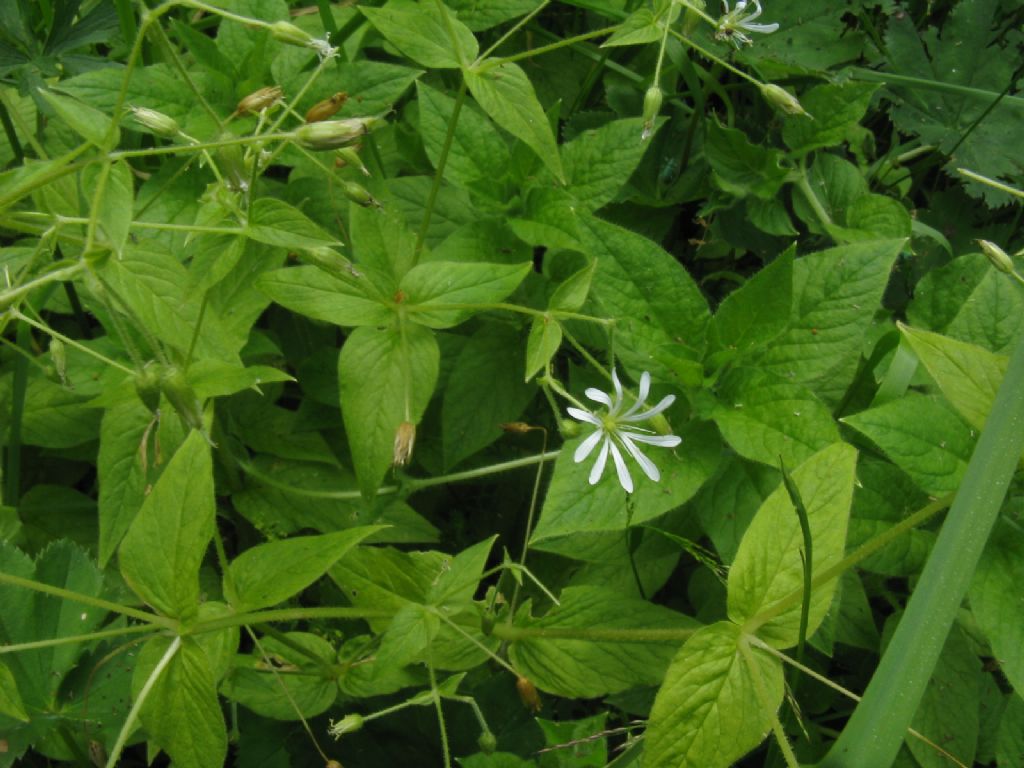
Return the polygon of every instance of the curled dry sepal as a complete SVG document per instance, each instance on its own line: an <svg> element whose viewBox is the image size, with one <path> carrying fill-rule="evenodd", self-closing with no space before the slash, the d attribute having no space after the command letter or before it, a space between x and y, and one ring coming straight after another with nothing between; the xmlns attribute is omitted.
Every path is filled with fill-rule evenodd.
<svg viewBox="0 0 1024 768"><path fill-rule="evenodd" d="M647 371L642 374L636 403L623 412L624 394L617 372L612 370L614 396L594 388L589 388L584 392L588 398L605 406L608 412L604 416L570 406L567 411L573 418L596 427L595 431L581 442L574 454L575 463L579 463L586 459L601 442L601 448L589 477L590 484L594 485L601 478L610 453L614 462L619 482L628 494L633 492L634 485L622 454L622 448L636 460L647 477L656 482L661 479L659 469L639 450L636 443L672 448L680 444L681 438L674 435L659 435L650 430L635 425L660 414L674 402L675 395L667 395L654 407L642 410L650 389L651 378Z"/></svg>

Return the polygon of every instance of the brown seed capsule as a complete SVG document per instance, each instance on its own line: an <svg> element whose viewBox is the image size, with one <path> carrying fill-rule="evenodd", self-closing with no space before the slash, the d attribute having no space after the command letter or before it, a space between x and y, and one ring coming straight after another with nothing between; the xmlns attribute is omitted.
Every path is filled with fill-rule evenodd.
<svg viewBox="0 0 1024 768"><path fill-rule="evenodd" d="M242 99L238 104L236 110L236 114L256 114L269 108L278 102L283 96L283 90L278 86L269 86L259 89L251 93Z"/></svg>
<svg viewBox="0 0 1024 768"><path fill-rule="evenodd" d="M348 100L348 96L347 92L338 92L319 102L309 109L305 116L306 123L311 123L323 121L331 117L341 109Z"/></svg>
<svg viewBox="0 0 1024 768"><path fill-rule="evenodd" d="M524 434L530 431L534 428L526 422L519 421L515 422L500 423L499 427L504 431L515 434Z"/></svg>
<svg viewBox="0 0 1024 768"><path fill-rule="evenodd" d="M393 447L393 465L399 467L407 465L411 457L414 446L416 434L416 429L415 425L407 421L403 421L396 431Z"/></svg>
<svg viewBox="0 0 1024 768"><path fill-rule="evenodd" d="M523 705L528 709L535 713L541 712L542 704L539 695L533 683L527 677L519 676L516 682L516 688Z"/></svg>

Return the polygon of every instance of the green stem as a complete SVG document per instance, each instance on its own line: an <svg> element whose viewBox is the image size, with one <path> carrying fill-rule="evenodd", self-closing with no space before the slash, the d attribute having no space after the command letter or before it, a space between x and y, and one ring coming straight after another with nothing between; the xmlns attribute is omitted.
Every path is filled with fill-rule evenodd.
<svg viewBox="0 0 1024 768"><path fill-rule="evenodd" d="M0 583L10 584L75 602L99 608L134 618L152 625L174 630L178 629L178 622L173 619L106 600L98 598L11 574L0 572Z"/></svg>
<svg viewBox="0 0 1024 768"><path fill-rule="evenodd" d="M11 310L13 317L51 336L56 339L85 353L116 369L131 375L135 373L133 369L98 352L31 318L16 310Z"/></svg>
<svg viewBox="0 0 1024 768"><path fill-rule="evenodd" d="M148 624L140 624L114 629L104 630L78 635L14 644L0 646L0 655L63 645L80 643L133 634L137 634L154 631L153 626Z"/></svg>
<svg viewBox="0 0 1024 768"><path fill-rule="evenodd" d="M474 66L485 60L496 50L545 8L549 5L550 0L543 0L536 8L522 18L482 53L477 57Z"/></svg>
<svg viewBox="0 0 1024 768"><path fill-rule="evenodd" d="M795 176L794 182L803 195L805 199L812 209L822 225L827 228L833 225L833 221L812 188L802 159L799 170Z"/></svg>
<svg viewBox="0 0 1024 768"><path fill-rule="evenodd" d="M1000 92L932 80L884 72L878 72L863 68L853 67L849 71L854 80L859 80L865 82L881 83L889 86L896 85L907 86L915 90L930 90L967 96L981 100L989 101L999 98ZM1008 104L1014 104L1018 107L1024 106L1024 97L1007 95L1003 100Z"/></svg>
<svg viewBox="0 0 1024 768"><path fill-rule="evenodd" d="M259 623L295 621L314 619L355 619L388 618L393 616L395 611L345 606L327 606L323 607L307 607L263 610L242 613L198 621L186 628L182 628L182 635L196 635L225 628Z"/></svg>
<svg viewBox="0 0 1024 768"><path fill-rule="evenodd" d="M463 76L455 101L452 113L448 123L446 134L438 160L433 181L424 209L423 219L417 237L413 257L417 260L423 248L442 180L444 171L453 140L458 118L467 93L467 84Z"/></svg>
<svg viewBox="0 0 1024 768"><path fill-rule="evenodd" d="M762 710L771 713L771 727L780 750L784 757L788 768L799 768L799 764L794 754L777 715L777 705L771 701L748 643L747 639L741 637L737 646L740 654L748 668L749 678L753 684L755 695Z"/></svg>
<svg viewBox="0 0 1024 768"><path fill-rule="evenodd" d="M435 672L432 664L428 664L428 669L433 699L438 719L441 738L444 763L445 768L451 768L451 755L447 732L444 717L441 698L437 685Z"/></svg>
<svg viewBox="0 0 1024 768"><path fill-rule="evenodd" d="M20 356L15 360L12 386L10 420L6 443L7 447L4 467L3 504L12 507L17 507L20 501L21 477L21 433L27 389L29 363L25 356ZM16 345L27 354L31 354L31 342L28 331L23 325L17 328Z"/></svg>
<svg viewBox="0 0 1024 768"><path fill-rule="evenodd" d="M619 643L662 644L684 642L696 632L698 628L617 628L579 627L567 628L521 627L509 624L496 624L493 629L493 635L503 640L514 642L533 638L577 640L602 643Z"/></svg>
<svg viewBox="0 0 1024 768"><path fill-rule="evenodd" d="M1017 341L985 427L980 436L955 499L905 611L860 704L821 764L822 768L865 768L890 765L895 759L905 733L917 709L986 544L1024 448L1024 337Z"/></svg>
<svg viewBox="0 0 1024 768"><path fill-rule="evenodd" d="M547 45L529 49L525 51L505 57L499 57L491 60L491 66L497 66L504 63L511 63L530 58L577 44L598 37L610 35L616 31L620 25L614 25L567 38L562 39Z"/></svg>

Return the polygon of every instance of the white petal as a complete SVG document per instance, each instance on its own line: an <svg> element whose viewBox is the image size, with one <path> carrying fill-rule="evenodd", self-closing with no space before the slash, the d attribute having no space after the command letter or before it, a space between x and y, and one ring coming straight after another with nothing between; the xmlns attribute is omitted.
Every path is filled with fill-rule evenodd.
<svg viewBox="0 0 1024 768"><path fill-rule="evenodd" d="M747 17L747 19L752 20L758 18L762 13L762 8L759 0L753 0L754 9Z"/></svg>
<svg viewBox="0 0 1024 768"><path fill-rule="evenodd" d="M607 393L595 388L587 388L585 391L585 395L590 399L600 403L609 408L613 407L611 398Z"/></svg>
<svg viewBox="0 0 1024 768"><path fill-rule="evenodd" d="M601 450L589 476L589 484L594 485L598 482L604 470L610 448L612 447L610 438L606 437L605 441L602 446Z"/></svg>
<svg viewBox="0 0 1024 768"><path fill-rule="evenodd" d="M617 375L617 371L613 368L611 376L615 393L615 397L610 409L609 414L612 415L617 414L623 402L623 389L620 381Z"/></svg>
<svg viewBox="0 0 1024 768"><path fill-rule="evenodd" d="M660 480L660 473L658 469L649 458L644 455L632 442L629 435L620 435L623 444L635 460L637 461L648 478L656 482Z"/></svg>
<svg viewBox="0 0 1024 768"><path fill-rule="evenodd" d="M622 418L626 418L637 412L644 404L649 394L651 377L649 373L645 371L642 375L640 381L637 399L631 408L624 414Z"/></svg>
<svg viewBox="0 0 1024 768"><path fill-rule="evenodd" d="M681 443L681 437L674 435L650 435L636 434L631 432L622 434L628 434L629 439L635 442L661 447L673 448Z"/></svg>
<svg viewBox="0 0 1024 768"><path fill-rule="evenodd" d="M633 483L627 467L617 446L609 440L608 444L614 460L619 481L624 490L628 493L632 493L634 489Z"/></svg>
<svg viewBox="0 0 1024 768"><path fill-rule="evenodd" d="M768 34L778 30L780 24L776 23L766 24L755 23L744 21L739 24L740 27L748 31Z"/></svg>
<svg viewBox="0 0 1024 768"><path fill-rule="evenodd" d="M667 395L654 407L640 413L632 415L627 418L623 417L623 420L631 422L640 422L648 419L664 411L675 401L675 395Z"/></svg>
<svg viewBox="0 0 1024 768"><path fill-rule="evenodd" d="M574 462L579 463L588 457L604 434L603 430L597 430L581 442L574 453Z"/></svg>
<svg viewBox="0 0 1024 768"><path fill-rule="evenodd" d="M600 427L604 425L600 418L584 410L568 406L567 411L574 419Z"/></svg>

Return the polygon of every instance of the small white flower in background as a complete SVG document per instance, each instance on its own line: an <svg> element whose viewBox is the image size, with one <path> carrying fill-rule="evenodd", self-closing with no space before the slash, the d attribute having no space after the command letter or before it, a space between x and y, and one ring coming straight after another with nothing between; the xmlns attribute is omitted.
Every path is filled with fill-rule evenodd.
<svg viewBox="0 0 1024 768"><path fill-rule="evenodd" d="M614 462L619 482L628 494L634 491L633 482L622 454L622 448L636 460L647 477L656 483L660 478L659 470L637 447L636 443L672 448L682 442L680 437L673 435L657 435L651 430L634 425L645 421L661 413L675 401L675 395L667 395L655 406L646 410L641 410L649 393L651 380L648 372L644 372L641 377L637 401L627 410L623 411L624 395L617 373L613 369L612 376L614 397L596 388L589 388L584 392L588 398L607 407L607 414L600 416L582 409L570 407L566 410L573 418L596 427L595 431L583 440L574 453L574 462L579 463L586 459L600 443L601 448L589 477L590 485L596 484L602 475L610 453Z"/></svg>
<svg viewBox="0 0 1024 768"><path fill-rule="evenodd" d="M766 34L776 31L779 27L779 23L763 24L754 22L762 13L762 8L759 0L738 0L731 11L728 0L722 0L724 11L718 22L718 27L715 37L719 40L730 40L738 49L743 45L752 45L753 41L745 32L751 32Z"/></svg>

